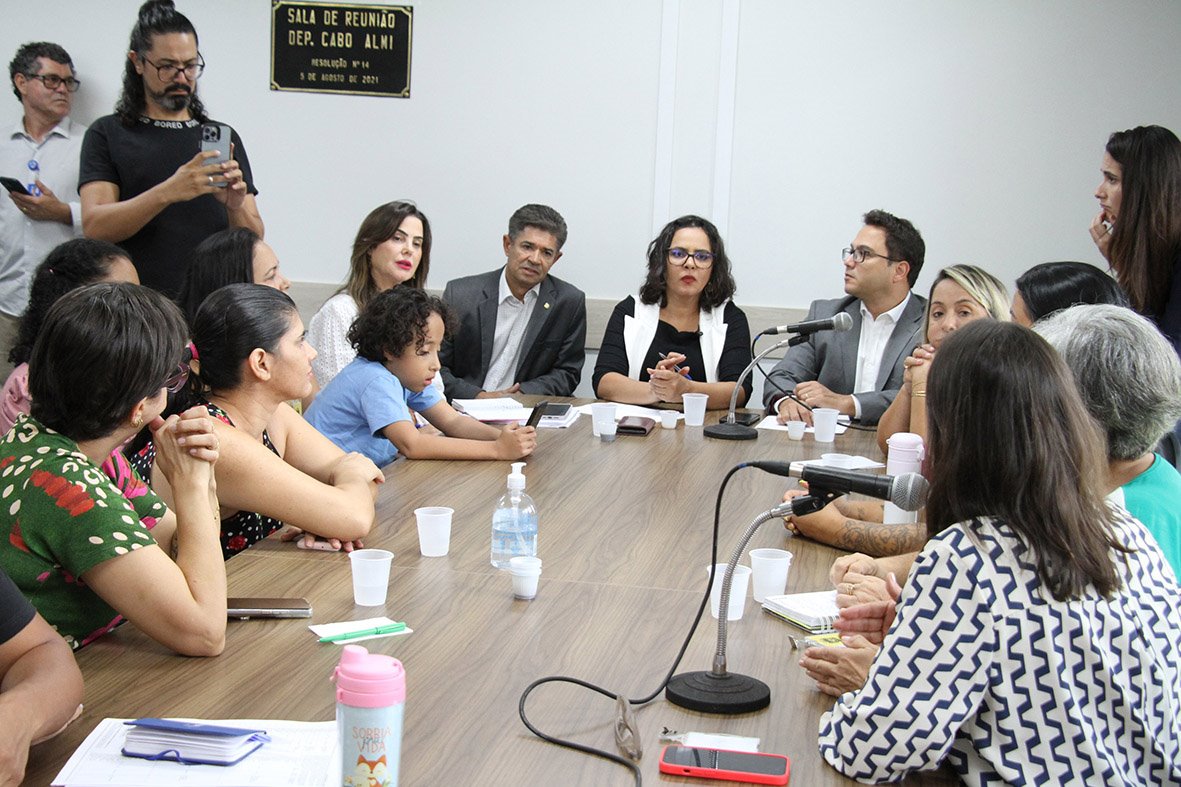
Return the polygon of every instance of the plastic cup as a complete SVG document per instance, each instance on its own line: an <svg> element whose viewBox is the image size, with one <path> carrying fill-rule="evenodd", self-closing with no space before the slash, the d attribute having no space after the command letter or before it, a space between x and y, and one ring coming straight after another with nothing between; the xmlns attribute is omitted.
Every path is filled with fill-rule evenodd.
<svg viewBox="0 0 1181 787"><path fill-rule="evenodd" d="M684 393L682 397L686 426L703 426L705 417L708 400L708 395L701 393Z"/></svg>
<svg viewBox="0 0 1181 787"><path fill-rule="evenodd" d="M592 406L592 423L593 435L609 442L615 439L617 426L615 418L616 408L615 403L596 403Z"/></svg>
<svg viewBox="0 0 1181 787"><path fill-rule="evenodd" d="M448 555L452 521L454 509L447 507L423 507L415 510L421 555L431 557Z"/></svg>
<svg viewBox="0 0 1181 787"><path fill-rule="evenodd" d="M349 553L352 575L354 598L355 604L361 606L379 606L385 604L387 596L391 566L395 553L381 549L361 549Z"/></svg>
<svg viewBox="0 0 1181 787"><path fill-rule="evenodd" d="M518 599L525 600L533 599L536 595L542 568L542 562L539 558L532 556L518 556L510 559L508 570L512 578L513 596Z"/></svg>
<svg viewBox="0 0 1181 787"><path fill-rule="evenodd" d="M792 553L785 550L769 548L753 549L748 554L751 562L753 593L754 600L762 604L768 596L780 595L785 592L789 568L793 557Z"/></svg>
<svg viewBox="0 0 1181 787"><path fill-rule="evenodd" d="M803 421L787 421L785 424L789 439L798 441L803 439L806 431L806 423Z"/></svg>
<svg viewBox="0 0 1181 787"><path fill-rule="evenodd" d="M740 620L743 615L748 585L752 571L750 567L742 565L736 566L730 594L727 615L727 621ZM707 573L711 573L716 568L718 573L711 590L711 613L715 619L719 618L719 612L722 586L726 571L727 564L718 564L714 567L706 567Z"/></svg>
<svg viewBox="0 0 1181 787"><path fill-rule="evenodd" d="M814 435L816 442L825 443L830 443L834 442L839 411L831 408L816 408L812 411L814 430Z"/></svg>
<svg viewBox="0 0 1181 787"><path fill-rule="evenodd" d="M667 410L662 410L660 413L660 419L662 428L667 429L675 429L677 425L678 415L675 411Z"/></svg>
<svg viewBox="0 0 1181 787"><path fill-rule="evenodd" d="M836 468L849 469L853 467L855 461L853 456L841 453L825 453L820 456L824 464Z"/></svg>

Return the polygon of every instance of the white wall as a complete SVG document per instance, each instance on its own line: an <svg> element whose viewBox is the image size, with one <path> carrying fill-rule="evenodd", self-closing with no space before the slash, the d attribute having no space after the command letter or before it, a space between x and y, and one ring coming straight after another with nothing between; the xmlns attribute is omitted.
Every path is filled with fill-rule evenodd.
<svg viewBox="0 0 1181 787"><path fill-rule="evenodd" d="M736 267L740 303L796 307L840 291L838 250L850 240L865 209L882 207L914 220L928 242L929 261L922 288L941 265L974 261L1010 282L1026 267L1049 258L1100 261L1087 236L1102 145L1110 131L1146 122L1181 130L1174 80L1181 71L1181 3L1145 0L1113 6L1069 0L994 0L988 3L744 0L609 0L592 4L565 0L420 0L415 6L411 99L283 93L269 91L270 4L262 0L179 0L197 27L208 66L200 91L212 114L238 128L251 156L269 237L291 278L332 283L343 278L352 235L367 210L391 198L414 197L432 220L436 240L431 285L496 266L507 215L526 200L550 203L566 215L572 234L556 271L598 298L616 299L638 288L646 244L666 218L691 211L718 218ZM117 94L124 50L138 4L135 0L42 0L5 7L0 52L6 59L23 41L48 38L70 50L84 84L73 114L84 121L109 112ZM0 101L0 124L20 117L16 100Z"/></svg>

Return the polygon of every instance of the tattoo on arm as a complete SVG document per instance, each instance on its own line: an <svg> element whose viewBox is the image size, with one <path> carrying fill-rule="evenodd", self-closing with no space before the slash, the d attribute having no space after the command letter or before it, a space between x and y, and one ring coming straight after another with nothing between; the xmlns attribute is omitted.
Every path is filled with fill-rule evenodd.
<svg viewBox="0 0 1181 787"><path fill-rule="evenodd" d="M926 526L924 523L886 524L860 521L855 519L846 519L839 531L835 534L833 545L843 549L863 553L875 557L898 555L921 549L927 540Z"/></svg>

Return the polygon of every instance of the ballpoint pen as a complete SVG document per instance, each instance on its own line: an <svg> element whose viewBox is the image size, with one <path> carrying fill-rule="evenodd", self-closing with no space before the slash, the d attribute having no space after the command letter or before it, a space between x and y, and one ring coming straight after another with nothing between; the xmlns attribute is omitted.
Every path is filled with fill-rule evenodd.
<svg viewBox="0 0 1181 787"><path fill-rule="evenodd" d="M673 371L679 374L682 374L683 368L678 364L674 364L672 368ZM664 353L658 351L658 356L663 360L667 360L668 356ZM685 378L691 381L692 379L691 375L685 372Z"/></svg>
<svg viewBox="0 0 1181 787"><path fill-rule="evenodd" d="M322 643L336 642L363 637L384 634L397 633L403 631L406 627L406 622L396 622L391 624L368 629L360 630L322 637L318 641Z"/></svg>

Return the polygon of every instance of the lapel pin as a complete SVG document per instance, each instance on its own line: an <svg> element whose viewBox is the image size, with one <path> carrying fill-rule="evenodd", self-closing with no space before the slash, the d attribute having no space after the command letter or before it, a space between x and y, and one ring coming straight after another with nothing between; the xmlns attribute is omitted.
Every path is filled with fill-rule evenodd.
<svg viewBox="0 0 1181 787"><path fill-rule="evenodd" d="M550 308L550 304L547 302L543 304L543 308L545 309L549 309Z"/></svg>

